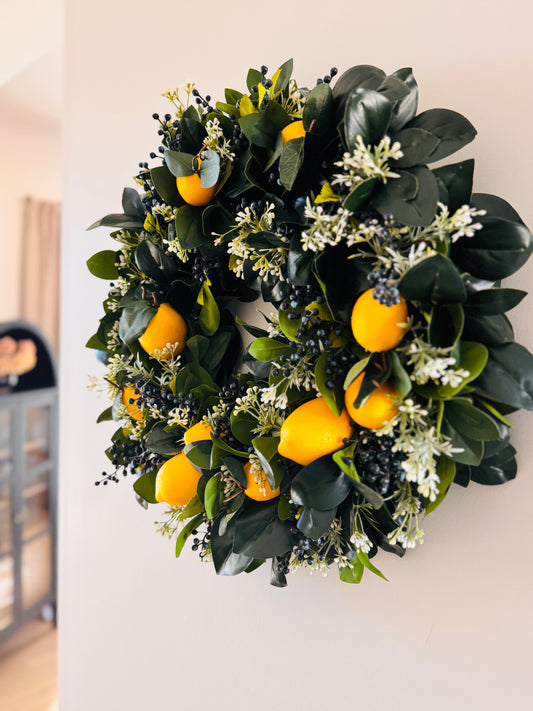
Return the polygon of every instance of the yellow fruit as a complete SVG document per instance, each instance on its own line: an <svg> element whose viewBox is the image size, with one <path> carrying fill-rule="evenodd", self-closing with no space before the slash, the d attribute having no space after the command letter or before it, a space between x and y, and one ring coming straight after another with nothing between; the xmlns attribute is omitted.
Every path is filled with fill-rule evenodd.
<svg viewBox="0 0 533 711"><path fill-rule="evenodd" d="M267 501L277 497L280 493L280 488L272 489L265 476L262 469L259 476L257 476L258 482L255 481L255 477L251 472L251 463L249 461L243 466L246 473L247 485L244 491L245 495L256 501Z"/></svg>
<svg viewBox="0 0 533 711"><path fill-rule="evenodd" d="M182 316L167 303L163 303L158 307L157 311L150 321L145 331L138 340L143 349L150 355L154 355L155 351L162 351L169 343L172 348L172 353L168 351L159 357L165 360L169 359L172 355L176 355L182 352L186 344L187 329L186 324Z"/></svg>
<svg viewBox="0 0 533 711"><path fill-rule="evenodd" d="M130 416L135 420L140 421L143 419L143 415L136 402L132 403L128 402L131 400L137 401L140 397L140 392L137 387L127 386L122 389L121 401L125 406Z"/></svg>
<svg viewBox="0 0 533 711"><path fill-rule="evenodd" d="M206 440L210 440L212 431L211 425L203 420L188 428L184 434L184 440L186 444L199 441Z"/></svg>
<svg viewBox="0 0 533 711"><path fill-rule="evenodd" d="M408 314L407 304L404 298L400 296L400 303L390 306L385 306L372 297L373 288L364 292L357 300L353 308L351 319L352 332L357 342L368 351L375 352L388 351L399 345L405 333Z"/></svg>
<svg viewBox="0 0 533 711"><path fill-rule="evenodd" d="M285 145L288 141L299 138L304 137L306 132L302 120L298 120L289 124L282 129L281 133L283 145Z"/></svg>
<svg viewBox="0 0 533 711"><path fill-rule="evenodd" d="M370 395L361 407L355 408L353 404L358 396L364 376L363 372L348 388L345 393L345 402L346 408L351 418L361 426L370 429L379 429L383 426L396 415L398 407L394 403L397 393L390 383L385 383L375 390Z"/></svg>
<svg viewBox="0 0 533 711"><path fill-rule="evenodd" d="M342 448L344 444L343 440L352 436L352 429L348 413L344 409L339 417L334 415L323 398L317 398L301 405L288 416L281 427L280 440L278 451L281 455L304 466L327 454Z"/></svg>
<svg viewBox="0 0 533 711"><path fill-rule="evenodd" d="M158 502L165 502L171 506L185 506L197 492L197 487L201 474L192 465L187 458L185 454L181 452L166 461L160 468L157 474L155 485L155 497Z"/></svg>
<svg viewBox="0 0 533 711"><path fill-rule="evenodd" d="M203 206L209 203L215 194L217 188L217 184L211 187L207 188L201 186L201 180L199 174L195 172L192 175L176 178L176 183L178 191L185 202L193 206ZM201 161L202 160L198 159L198 170L200 169Z"/></svg>

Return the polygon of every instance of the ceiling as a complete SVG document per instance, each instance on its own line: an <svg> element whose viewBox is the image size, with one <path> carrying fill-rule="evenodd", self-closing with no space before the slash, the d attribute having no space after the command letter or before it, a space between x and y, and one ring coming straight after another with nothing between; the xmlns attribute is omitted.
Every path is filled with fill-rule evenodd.
<svg viewBox="0 0 533 711"><path fill-rule="evenodd" d="M31 0L31 10L26 3L5 2L0 9L0 111L4 114L23 114L49 122L60 123L62 111L63 93L63 4L61 0Z"/></svg>

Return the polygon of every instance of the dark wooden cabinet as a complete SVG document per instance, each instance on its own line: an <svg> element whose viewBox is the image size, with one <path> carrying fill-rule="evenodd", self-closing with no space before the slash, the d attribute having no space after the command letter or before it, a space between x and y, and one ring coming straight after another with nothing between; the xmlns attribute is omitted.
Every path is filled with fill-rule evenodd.
<svg viewBox="0 0 533 711"><path fill-rule="evenodd" d="M38 345L38 372L20 376L17 384L0 392L0 641L27 620L42 614L51 617L55 616L56 588L56 573L57 429L57 412L58 400L53 357L40 334L27 324L10 324L0 328L0 337L7 333L15 338L32 338Z"/></svg>

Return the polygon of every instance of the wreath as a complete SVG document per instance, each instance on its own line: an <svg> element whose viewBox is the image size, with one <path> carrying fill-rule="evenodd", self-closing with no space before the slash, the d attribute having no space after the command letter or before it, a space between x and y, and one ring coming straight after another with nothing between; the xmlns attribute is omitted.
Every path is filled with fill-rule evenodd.
<svg viewBox="0 0 533 711"><path fill-rule="evenodd" d="M114 403L98 417L119 424L107 452L114 470L95 482L100 485L133 474L135 495L143 506L167 503L158 530L174 538L178 557L188 538L203 561L212 561L218 575L250 572L269 561L271 584L284 587L288 572L299 567L325 572L335 563L344 582L359 583L365 569L384 577L373 561L379 549L399 555L423 541L422 518L441 504L452 484L499 484L514 479L517 469L507 416L519 408L533 409L533 356L515 341L507 314L527 293L501 286L501 280L519 270L532 252L532 236L514 209L498 196L472 193L474 160L442 165L440 161L472 141L477 131L465 117L446 108L417 112L418 90L411 68L388 74L373 66L354 66L338 77L334 68L310 90L295 83L290 59L270 77L266 66L248 71L246 92L226 88L224 102L202 95L193 84L163 94L174 107L164 117L154 113L160 144L134 176L138 189L124 188L121 213L108 215L91 226L109 226L118 249L100 251L87 261L92 274L112 281L97 332L88 342L105 364L104 386ZM243 304L256 308L262 321L243 319Z"/></svg>

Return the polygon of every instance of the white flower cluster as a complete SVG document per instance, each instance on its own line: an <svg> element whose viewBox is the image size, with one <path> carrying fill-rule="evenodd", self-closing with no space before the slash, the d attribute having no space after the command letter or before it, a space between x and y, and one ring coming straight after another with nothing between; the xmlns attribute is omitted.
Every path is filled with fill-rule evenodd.
<svg viewBox="0 0 533 711"><path fill-rule="evenodd" d="M273 366L281 371L289 369L289 374L283 377L280 381L262 389L261 399L263 404L268 405L270 404L282 410L286 409L288 405L288 399L287 392L291 387L295 387L301 390L309 391L313 389L318 392L315 380L314 371L311 366L314 357L310 354L305 354L295 363L288 362L280 363L274 361Z"/></svg>
<svg viewBox="0 0 533 711"><path fill-rule="evenodd" d="M432 223L426 227L408 228L407 232L409 241L418 241L423 240L434 244L449 239L454 242L461 237L472 237L483 227L481 223L474 222L474 218L485 215L486 210L477 210L465 204L450 215L448 206L440 202L438 204L438 211Z"/></svg>
<svg viewBox="0 0 533 711"><path fill-rule="evenodd" d="M285 111L291 118L298 119L302 118L306 96L299 90L295 80L291 79L284 93L281 97L281 104Z"/></svg>
<svg viewBox="0 0 533 711"><path fill-rule="evenodd" d="M402 349L408 357L407 365L413 365L412 379L419 385L425 384L430 380L443 385L449 385L454 388L459 386L470 374L467 370L456 367L456 359L450 355L453 348L442 348L436 347L422 340L419 336L415 336L409 345Z"/></svg>
<svg viewBox="0 0 533 711"><path fill-rule="evenodd" d="M234 160L235 156L230 143L225 137L217 117L207 121L205 125L207 136L204 141L204 148L212 150L218 154L222 160L227 160L231 162Z"/></svg>
<svg viewBox="0 0 533 711"><path fill-rule="evenodd" d="M326 211L322 205L313 205L307 197L305 212L305 216L310 220L310 224L306 231L302 232L301 238L303 250L309 250L315 252L323 250L327 246L334 246L342 240L348 238L352 229L352 224L351 220L353 213L339 206L336 211L332 214Z"/></svg>
<svg viewBox="0 0 533 711"><path fill-rule="evenodd" d="M400 525L388 535L389 540L392 545L399 544L406 548L414 548L417 543L423 544L423 530L420 528L418 519L421 508L421 503L419 499L413 495L408 482L405 482L398 492L398 498L393 516L394 520L400 522Z"/></svg>
<svg viewBox="0 0 533 711"><path fill-rule="evenodd" d="M237 398L235 406L233 410L234 414L245 412L257 419L257 426L253 428L252 432L260 436L270 435L271 436L278 436L283 422L283 418L278 408L270 403L265 403L263 396L264 391L258 386L254 386L247 389L246 393L242 396Z"/></svg>
<svg viewBox="0 0 533 711"><path fill-rule="evenodd" d="M335 174L332 181L331 185L342 185L350 189L364 180L370 178L377 178L385 184L389 178L396 178L400 176L389 168L388 161L392 159L400 159L403 155L399 141L391 144L390 136L385 136L377 146L366 146L362 138L359 134L356 140L356 147L352 153L345 152L341 160L333 165L343 169L340 173Z"/></svg>

